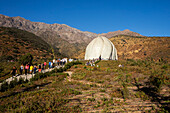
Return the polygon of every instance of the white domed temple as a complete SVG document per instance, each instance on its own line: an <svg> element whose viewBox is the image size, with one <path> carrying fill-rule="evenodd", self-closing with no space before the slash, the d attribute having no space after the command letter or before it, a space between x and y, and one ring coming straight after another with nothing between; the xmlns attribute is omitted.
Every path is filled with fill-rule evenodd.
<svg viewBox="0 0 170 113"><path fill-rule="evenodd" d="M92 60L93 58L96 59L100 57L101 55L101 59L106 60L118 60L117 51L115 47L111 41L107 38L102 36L100 36L96 38L91 41L86 48L85 56L85 60Z"/></svg>

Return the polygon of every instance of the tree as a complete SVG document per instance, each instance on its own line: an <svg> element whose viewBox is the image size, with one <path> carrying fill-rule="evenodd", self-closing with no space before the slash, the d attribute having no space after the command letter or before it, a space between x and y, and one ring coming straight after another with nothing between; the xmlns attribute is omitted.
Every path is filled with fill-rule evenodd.
<svg viewBox="0 0 170 113"><path fill-rule="evenodd" d="M19 62L19 63L24 65L28 64L32 64L33 58L32 54L28 53L25 55L20 57Z"/></svg>

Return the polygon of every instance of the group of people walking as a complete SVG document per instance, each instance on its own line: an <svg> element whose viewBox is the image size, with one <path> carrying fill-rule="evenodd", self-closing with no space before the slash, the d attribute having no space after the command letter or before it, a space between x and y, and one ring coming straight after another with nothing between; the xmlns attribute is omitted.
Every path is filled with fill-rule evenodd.
<svg viewBox="0 0 170 113"><path fill-rule="evenodd" d="M33 74L34 72L34 75L37 71L37 65L34 65L34 66L31 64L27 64L25 65L21 64L19 70L20 74L19 72L20 75L25 74L25 75L29 74ZM11 71L12 77L16 76L17 72L17 70L16 66L13 66L12 70ZM38 67L42 67L41 66L39 66L43 64L39 64Z"/></svg>
<svg viewBox="0 0 170 113"><path fill-rule="evenodd" d="M21 64L19 69L20 75L25 74L25 75L30 74L35 74L36 72L40 72L41 73L45 71L45 69L48 69L46 68L50 69L54 68L56 66L61 66L65 65L66 62L67 64L67 59L65 58L61 59L56 59L58 60L53 59L53 61L49 61L48 63L48 67L47 64L47 62L41 63L40 63L37 65L27 64L25 65ZM11 71L12 77L16 76L17 72L17 70L16 66L14 66Z"/></svg>
<svg viewBox="0 0 170 113"><path fill-rule="evenodd" d="M94 59L87 61L85 65L89 66L90 65L91 66L95 66L95 62L99 60L100 59L96 59L92 58Z"/></svg>

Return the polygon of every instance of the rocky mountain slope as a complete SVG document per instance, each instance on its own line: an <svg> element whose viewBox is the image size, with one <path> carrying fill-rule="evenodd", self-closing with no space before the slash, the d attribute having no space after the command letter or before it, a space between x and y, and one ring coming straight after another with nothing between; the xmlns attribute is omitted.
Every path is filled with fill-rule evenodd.
<svg viewBox="0 0 170 113"><path fill-rule="evenodd" d="M112 38L110 37L121 35L133 36L144 37L138 33L130 31L130 30L127 29L123 31L117 30L119 31L117 31L105 33L103 33L100 35L107 37L108 38Z"/></svg>
<svg viewBox="0 0 170 113"><path fill-rule="evenodd" d="M79 52L83 50L84 50L87 45L91 40L99 35L101 35L105 36L109 38L114 36L117 35L124 35L137 36L141 36L140 34L127 30L122 31L118 31L101 34L97 34L89 32L84 32L66 25L64 24L47 24L40 22L32 22L21 17L10 17L3 15L0 14L0 26L9 27L13 27L31 32L40 37L54 48L59 48L60 53L66 56L70 57L74 57L81 53Z"/></svg>
<svg viewBox="0 0 170 113"><path fill-rule="evenodd" d="M63 39L69 42L70 43L76 43L88 42L93 38L97 36L97 34L89 32L83 32L79 30L68 26L64 24L47 24L40 22L32 22L23 18L18 16L19 17L10 17L2 15L0 15L0 26L11 27L15 27L19 29L25 30L33 33L44 38L48 38L50 37L44 37L45 34L49 34L54 38L59 36ZM47 40L49 39L45 39Z"/></svg>

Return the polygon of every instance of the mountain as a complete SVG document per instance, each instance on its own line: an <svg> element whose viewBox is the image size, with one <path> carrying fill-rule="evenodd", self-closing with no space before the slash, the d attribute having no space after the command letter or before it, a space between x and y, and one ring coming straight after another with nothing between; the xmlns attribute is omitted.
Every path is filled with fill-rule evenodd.
<svg viewBox="0 0 170 113"><path fill-rule="evenodd" d="M19 29L25 30L33 33L39 36L44 36L43 32L44 33L51 34L52 37L56 37L60 36L63 39L69 42L70 43L81 43L88 42L92 39L97 36L97 34L89 32L83 32L79 30L68 26L64 24L47 24L40 22L32 22L23 18L18 16L19 17L9 17L4 15L0 15L0 26L11 27L15 27ZM43 38L47 38L49 37L45 37Z"/></svg>
<svg viewBox="0 0 170 113"><path fill-rule="evenodd" d="M47 24L40 22L32 22L21 17L10 17L0 14L0 26L9 27L13 27L31 32L40 37L54 48L59 48L59 52L65 56L70 57L74 57L80 54L82 50L84 50L89 42L93 39L99 35L102 35L107 37L108 38L112 37L116 35L124 35L137 36L141 36L140 34L127 30L122 31L118 31L100 34L96 34L91 32L84 32L64 24Z"/></svg>
<svg viewBox="0 0 170 113"><path fill-rule="evenodd" d="M102 33L101 35L106 37L109 38L116 36L121 35L133 36L144 37L138 33L130 31L130 30L127 29L123 31L117 30L119 31L110 32L106 33Z"/></svg>

